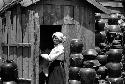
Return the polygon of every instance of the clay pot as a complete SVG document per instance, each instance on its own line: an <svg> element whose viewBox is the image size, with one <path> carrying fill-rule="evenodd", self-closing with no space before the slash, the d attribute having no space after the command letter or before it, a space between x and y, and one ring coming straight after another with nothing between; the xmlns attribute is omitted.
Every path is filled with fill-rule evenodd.
<svg viewBox="0 0 125 84"><path fill-rule="evenodd" d="M98 60L94 59L96 60L90 60L84 61L84 63L83 64L85 68L92 68L96 70L97 70L100 65L101 65Z"/></svg>
<svg viewBox="0 0 125 84"><path fill-rule="evenodd" d="M80 68L78 67L70 67L69 70L69 80L80 80L80 75L79 74Z"/></svg>
<svg viewBox="0 0 125 84"><path fill-rule="evenodd" d="M120 77L121 75L122 68L122 64L120 63L113 63L111 62L106 64L107 72L108 76L111 77Z"/></svg>
<svg viewBox="0 0 125 84"><path fill-rule="evenodd" d="M112 45L111 48L114 49L122 49L124 47L120 44L118 45Z"/></svg>
<svg viewBox="0 0 125 84"><path fill-rule="evenodd" d="M123 49L109 49L108 53L107 51L108 59L107 57L108 62L121 62Z"/></svg>
<svg viewBox="0 0 125 84"><path fill-rule="evenodd" d="M98 53L97 53L95 49L90 49L86 50L83 54L84 58L84 60L94 60L97 56Z"/></svg>
<svg viewBox="0 0 125 84"><path fill-rule="evenodd" d="M74 54L81 53L82 53L83 47L83 42L81 40L77 39L72 39L70 45L70 53Z"/></svg>
<svg viewBox="0 0 125 84"><path fill-rule="evenodd" d="M106 41L106 35L104 31L99 32L95 33L95 39L97 44L102 43Z"/></svg>
<svg viewBox="0 0 125 84"><path fill-rule="evenodd" d="M116 36L117 36L116 32L107 32L107 39L108 43L112 43Z"/></svg>
<svg viewBox="0 0 125 84"><path fill-rule="evenodd" d="M94 84L95 79L96 77L96 73L95 69L89 68L81 68L80 71L81 83L84 84Z"/></svg>
<svg viewBox="0 0 125 84"><path fill-rule="evenodd" d="M100 75L100 79L105 79L107 75L107 68L104 66L100 66L98 70L97 69L97 74Z"/></svg>
<svg viewBox="0 0 125 84"><path fill-rule="evenodd" d="M113 40L112 45L117 45L121 44L121 40Z"/></svg>
<svg viewBox="0 0 125 84"><path fill-rule="evenodd" d="M96 46L95 45L95 49L98 54L102 52L101 51L100 47Z"/></svg>
<svg viewBox="0 0 125 84"><path fill-rule="evenodd" d="M8 61L5 61L1 67L1 80L6 82L7 81L17 81L18 77L18 71L17 64L14 62L10 60L6 60Z"/></svg>
<svg viewBox="0 0 125 84"><path fill-rule="evenodd" d="M102 79L97 81L99 81L99 83L97 84L110 84L110 82L106 81L108 80Z"/></svg>
<svg viewBox="0 0 125 84"><path fill-rule="evenodd" d="M81 84L81 81L75 80L69 80L69 84Z"/></svg>
<svg viewBox="0 0 125 84"><path fill-rule="evenodd" d="M106 66L105 65L107 62L107 55L103 54L99 54L101 55L98 55L96 59L97 59L102 66Z"/></svg>
<svg viewBox="0 0 125 84"><path fill-rule="evenodd" d="M94 63L90 61L84 61L83 63L83 67L86 68L93 68L94 67Z"/></svg>
<svg viewBox="0 0 125 84"><path fill-rule="evenodd" d="M108 45L105 43L100 43L99 46L101 50L101 52L106 52L108 49Z"/></svg>
<svg viewBox="0 0 125 84"><path fill-rule="evenodd" d="M108 24L111 25L118 25L119 16L116 14L111 14L110 18L108 18Z"/></svg>
<svg viewBox="0 0 125 84"><path fill-rule="evenodd" d="M107 27L107 31L108 30L111 32L121 32L121 29L119 25L108 25Z"/></svg>
<svg viewBox="0 0 125 84"><path fill-rule="evenodd" d="M101 18L98 22L98 27L100 30L104 30L105 24L105 23Z"/></svg>
<svg viewBox="0 0 125 84"><path fill-rule="evenodd" d="M83 55L81 54L71 54L70 57L69 62L70 60L70 66L73 67L82 67L83 65Z"/></svg>
<svg viewBox="0 0 125 84"><path fill-rule="evenodd" d="M119 77L117 78L107 78L107 81L111 82L109 83L112 84L124 84L124 79Z"/></svg>

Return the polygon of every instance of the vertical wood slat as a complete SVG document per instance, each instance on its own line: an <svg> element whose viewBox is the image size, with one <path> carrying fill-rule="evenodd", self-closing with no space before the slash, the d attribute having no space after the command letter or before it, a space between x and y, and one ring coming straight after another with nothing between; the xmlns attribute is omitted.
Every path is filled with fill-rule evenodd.
<svg viewBox="0 0 125 84"><path fill-rule="evenodd" d="M30 57L29 68L29 76L31 80L32 78L31 84L35 84L33 70L34 62L33 58L34 54L33 56L34 52L33 53L34 48L34 16L33 18L34 11L29 10L28 13L29 11L29 18L28 22L29 20L28 25L29 29L30 28L29 32L30 36L29 35L30 39L29 37L30 40L29 41L31 44L31 48L29 52L30 52L30 56L32 57Z"/></svg>
<svg viewBox="0 0 125 84"><path fill-rule="evenodd" d="M11 18L12 16L11 21L12 22L11 25L12 25L11 28L10 33L11 31L11 39L10 43L12 44L16 44L17 43L16 40L17 42L16 33L16 13L17 13L16 9L15 9L11 11Z"/></svg>
<svg viewBox="0 0 125 84"><path fill-rule="evenodd" d="M65 19L63 24L66 25L64 27L66 28L62 29L67 38L65 45L64 43L65 49L65 66L66 80L66 84L68 84L69 75L68 70L69 72L69 61L70 47L70 38L68 32L69 34L68 29L68 23L67 22L69 21L65 22ZM73 7L71 6L64 6L64 17L69 16L71 18L73 18Z"/></svg>
<svg viewBox="0 0 125 84"><path fill-rule="evenodd" d="M9 46L11 38L10 36L11 36L10 30L11 28L11 20L10 19L11 11L7 11L5 14L6 19L6 23L7 35L7 40L8 48L7 46L8 50L7 52L8 52L7 56L7 60L8 60L12 59L10 58L11 56L9 53L10 48L9 50L10 47Z"/></svg>
<svg viewBox="0 0 125 84"><path fill-rule="evenodd" d="M23 70L22 63L22 59L23 51L22 53L23 47L17 47L17 60L18 72L19 70L18 74L19 78L23 78Z"/></svg>
<svg viewBox="0 0 125 84"><path fill-rule="evenodd" d="M87 13L87 26L88 24L87 28L88 34L86 32L87 36L87 38L88 42L87 40L88 45L88 49L91 48L95 48L93 47L94 45L93 46L94 42L94 27L91 25L95 23L92 23L93 21L92 17L95 17L93 16L92 15L92 9L89 7L88 6L86 11ZM89 37L89 38L88 39L88 37Z"/></svg>
<svg viewBox="0 0 125 84"><path fill-rule="evenodd" d="M19 4L17 7L17 41L18 43L22 43L23 42L22 39L22 33L21 20L21 9Z"/></svg>
<svg viewBox="0 0 125 84"><path fill-rule="evenodd" d="M14 50L13 52L14 47L10 46L9 47L9 54L8 58L9 60L13 60L14 59L13 54Z"/></svg>
<svg viewBox="0 0 125 84"><path fill-rule="evenodd" d="M43 25L43 5L41 6L42 5L38 5L36 8L37 13L38 11L39 17L39 24L42 25Z"/></svg>
<svg viewBox="0 0 125 84"><path fill-rule="evenodd" d="M22 17L22 31L23 29L22 34L23 38L21 39L23 39L23 43L28 43L29 41L29 28L27 24L29 22L27 21L28 17L27 12L23 14L22 15L21 19ZM25 10L24 9L24 11L25 11Z"/></svg>
<svg viewBox="0 0 125 84"><path fill-rule="evenodd" d="M2 18L0 16L0 66L2 63L2 55L3 53L1 44L3 40L2 37L3 36L2 31L3 27L2 26Z"/></svg>
<svg viewBox="0 0 125 84"><path fill-rule="evenodd" d="M89 10L91 11L90 15L91 13L91 17L90 20L92 21L90 21L92 33L92 38L93 36L91 44L91 48L95 48L95 25L94 27L95 22L95 18L93 17L95 17L94 10L93 9Z"/></svg>
<svg viewBox="0 0 125 84"><path fill-rule="evenodd" d="M20 5L18 5L17 8L17 17L16 21L17 25L16 23L17 33L16 31L17 37L17 43L22 43L22 34L21 21L21 12ZM22 78L23 78L23 57L22 59L23 55L23 47L18 47L17 52L17 63L19 70L19 77Z"/></svg>
<svg viewBox="0 0 125 84"><path fill-rule="evenodd" d="M13 59L16 64L17 64L17 46L14 46L13 49L13 55L14 59Z"/></svg>
<svg viewBox="0 0 125 84"><path fill-rule="evenodd" d="M82 37L82 29L81 20L81 16L83 16L83 13L80 12L82 11L80 6L74 6L74 22L76 30L77 35L77 39L83 40L84 39L80 37Z"/></svg>
<svg viewBox="0 0 125 84"><path fill-rule="evenodd" d="M22 29L22 43L29 43L29 29L30 29L27 24L28 24L28 18L29 20L28 13L25 9L21 9L23 10L21 14L21 19L22 19L21 23ZM23 58L22 56L23 62L23 78L27 79L28 78L29 80L29 64L30 60L29 51L30 49L29 48L31 47L25 46L23 48Z"/></svg>
<svg viewBox="0 0 125 84"><path fill-rule="evenodd" d="M29 79L31 79L32 75L32 67L34 67L30 64L32 64L31 55L31 45L28 50L30 51L28 51L29 55L28 53L29 59L28 71Z"/></svg>
<svg viewBox="0 0 125 84"><path fill-rule="evenodd" d="M28 68L29 63L28 59L29 61L28 55L29 55L28 51L29 53L29 48L27 47L23 47L23 78L27 79L28 78L29 78L28 72L29 74L28 70L29 66Z"/></svg>
<svg viewBox="0 0 125 84"><path fill-rule="evenodd" d="M61 19L61 6L56 5L52 5L51 8L51 13L50 11L51 18L50 22L51 21L50 23L51 25L55 23L56 22Z"/></svg>
<svg viewBox="0 0 125 84"><path fill-rule="evenodd" d="M30 39L30 43L32 44L31 49L31 66L32 64L31 69L31 84L35 84L36 81L35 80L36 76L35 78L35 72L34 74L35 70L35 67L34 69L35 65L34 54L34 11L29 10L29 24L28 22L30 30L30 34L31 38Z"/></svg>
<svg viewBox="0 0 125 84"><path fill-rule="evenodd" d="M85 23L86 25L85 20L85 16L84 11L85 13L84 6L83 6L81 7L80 8L80 12L79 10L80 14L80 20L81 32L81 37L80 37L83 43L84 47L83 48L83 52L84 52L86 48L86 43L85 45L86 40L84 35L85 29Z"/></svg>
<svg viewBox="0 0 125 84"><path fill-rule="evenodd" d="M33 24L33 22L32 23L33 25L30 25L30 22L33 19L32 17L30 18L30 14L31 14L31 12L27 11L25 16L27 19L26 19L27 21L26 21L26 27L28 32L28 43L31 43L32 44L32 42L31 39L33 39L31 38L33 36L31 35L32 33L31 32L33 28L32 28L34 24ZM33 66L32 66L32 50L31 50L32 49L32 45L30 47L28 47L28 62L30 62L28 63L28 75L30 80L32 78L32 69L33 69Z"/></svg>
<svg viewBox="0 0 125 84"><path fill-rule="evenodd" d="M34 37L35 41L35 44L37 44L33 47L35 47L34 52L35 50L35 55L34 55L36 66L32 68L35 68L36 80L36 84L39 84L39 53L40 55L39 50L39 48L40 44L39 46L40 42L40 30L39 17L38 13L35 13L35 27L34 25L35 29L35 39Z"/></svg>
<svg viewBox="0 0 125 84"><path fill-rule="evenodd" d="M4 41L3 41L6 45L7 43L7 32L8 30L6 26L6 17L5 15L3 22L3 28L4 28L3 32L4 36L3 37Z"/></svg>
<svg viewBox="0 0 125 84"><path fill-rule="evenodd" d="M12 12L13 16L12 14L13 20L12 19L13 23L13 27L12 25L13 28L13 31L11 31L12 33L11 34L13 38L14 44L17 44L17 9L16 9L12 11L13 13ZM17 62L17 47L16 45L13 49L13 55L14 59L13 59L16 64ZM12 42L11 41L11 43L12 43Z"/></svg>
<svg viewBox="0 0 125 84"><path fill-rule="evenodd" d="M64 65L66 77L66 84L69 84L68 80L69 78L69 60L70 48L70 42L69 38L67 38L65 44L64 43L65 47L64 45L65 51L65 60Z"/></svg>
<svg viewBox="0 0 125 84"><path fill-rule="evenodd" d="M50 16L51 12L51 5L43 5L43 16L44 16L43 20L43 24L46 25L50 25L51 21L51 14Z"/></svg>
<svg viewBox="0 0 125 84"><path fill-rule="evenodd" d="M84 12L84 19L85 17L84 21L85 27L84 31L86 32L84 32L85 38L85 47L86 45L85 51L88 47L87 40L88 42L86 34L87 26L87 8L86 4L83 8Z"/></svg>
<svg viewBox="0 0 125 84"><path fill-rule="evenodd" d="M3 33L2 37L3 41L1 42L7 44L7 30L8 30L6 26L6 15L2 17L2 35ZM8 51L6 46L5 48L2 44L2 52L3 50L2 58L3 62L5 60L7 60L7 56L8 52L6 51Z"/></svg>
<svg viewBox="0 0 125 84"><path fill-rule="evenodd" d="M64 6L64 16L65 18L68 14L72 19L74 15L73 9L73 6Z"/></svg>

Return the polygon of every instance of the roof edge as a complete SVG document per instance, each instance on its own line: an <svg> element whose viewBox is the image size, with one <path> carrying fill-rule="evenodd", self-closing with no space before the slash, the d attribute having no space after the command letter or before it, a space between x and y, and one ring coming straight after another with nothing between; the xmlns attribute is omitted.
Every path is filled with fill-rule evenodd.
<svg viewBox="0 0 125 84"><path fill-rule="evenodd" d="M15 0L10 3L4 6L0 9L0 14L4 12L9 8L16 4L17 4L21 1L23 0Z"/></svg>
<svg viewBox="0 0 125 84"><path fill-rule="evenodd" d="M107 14L111 14L112 13L110 9L108 9L96 1L94 0L85 0L94 6L96 7L103 12Z"/></svg>

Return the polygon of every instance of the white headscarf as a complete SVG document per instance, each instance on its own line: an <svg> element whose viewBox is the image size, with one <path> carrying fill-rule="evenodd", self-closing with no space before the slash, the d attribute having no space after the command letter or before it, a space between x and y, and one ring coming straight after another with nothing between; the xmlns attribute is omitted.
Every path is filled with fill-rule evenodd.
<svg viewBox="0 0 125 84"><path fill-rule="evenodd" d="M55 35L60 41L64 42L66 38L63 34L64 33L59 32L55 32L52 36L52 39Z"/></svg>

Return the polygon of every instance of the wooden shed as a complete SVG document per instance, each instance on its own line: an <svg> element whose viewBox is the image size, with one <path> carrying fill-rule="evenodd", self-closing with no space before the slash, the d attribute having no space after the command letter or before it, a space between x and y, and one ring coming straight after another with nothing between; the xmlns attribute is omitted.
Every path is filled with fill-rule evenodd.
<svg viewBox="0 0 125 84"><path fill-rule="evenodd" d="M39 48L41 48L41 51L44 53L50 52L48 51L53 48L53 43L51 39L51 36L54 32L59 31L64 33L67 38L67 40L65 44L66 48L65 47L66 51L65 53L67 61L66 64L66 68L67 70L68 55L70 50L69 49L69 43L71 39L76 38L80 39L83 41L84 47L83 51L84 50L95 47L95 32L94 34L95 26L95 13L98 12L110 14L110 10L108 10L100 4L94 0L20 0L14 0L14 1L7 5L3 7L0 11L0 43L1 47L0 48L0 52L2 60L11 59L15 61L17 63L19 72L19 78L23 78L27 80L31 80L31 84L39 84ZM68 80L68 75L67 78Z"/></svg>

